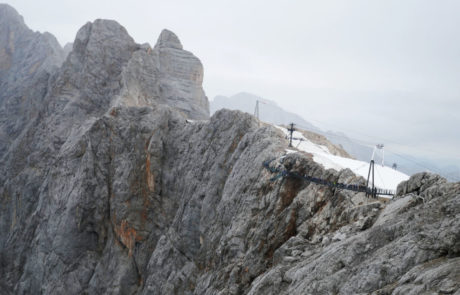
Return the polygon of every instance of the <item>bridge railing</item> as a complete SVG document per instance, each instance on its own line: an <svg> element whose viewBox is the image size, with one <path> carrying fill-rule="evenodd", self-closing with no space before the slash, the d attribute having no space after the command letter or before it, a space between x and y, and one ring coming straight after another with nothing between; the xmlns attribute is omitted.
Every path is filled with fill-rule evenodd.
<svg viewBox="0 0 460 295"><path fill-rule="evenodd" d="M270 163L275 159L263 161L263 166L273 174L278 173L270 180L275 180L282 177L292 177L300 179L318 184L327 186L332 188L341 189L359 192L364 192L368 195L372 196L375 198L379 195L384 195L393 196L395 193L395 191L387 189L375 188L377 187L371 188L364 185L353 184L349 184L341 183L311 176L305 174L301 174L297 172L285 170L270 166Z"/></svg>

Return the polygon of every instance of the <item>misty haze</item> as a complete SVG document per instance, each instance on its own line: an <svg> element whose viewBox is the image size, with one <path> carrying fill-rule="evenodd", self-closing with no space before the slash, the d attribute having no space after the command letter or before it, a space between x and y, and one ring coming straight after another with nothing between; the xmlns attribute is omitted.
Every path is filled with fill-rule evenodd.
<svg viewBox="0 0 460 295"><path fill-rule="evenodd" d="M460 294L460 138L458 130L460 123L460 1L363 1L181 1L40 1L6 0L0 7L0 294L418 294Z"/></svg>

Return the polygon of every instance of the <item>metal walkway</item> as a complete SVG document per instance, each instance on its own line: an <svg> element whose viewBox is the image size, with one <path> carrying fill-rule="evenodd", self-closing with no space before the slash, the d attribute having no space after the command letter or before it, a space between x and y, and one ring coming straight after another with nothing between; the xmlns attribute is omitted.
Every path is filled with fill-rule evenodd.
<svg viewBox="0 0 460 295"><path fill-rule="evenodd" d="M272 167L271 168L270 163L276 159L276 158L262 162L264 167L273 174L277 174L270 179L273 181L282 177L291 177L299 179L334 188L366 193L366 195L371 196L375 198L380 195L394 196L395 192L392 190L383 189L379 188L371 188L367 186L363 185L345 184L343 183L333 182L323 179L314 177L304 174L303 175L296 172L286 170L282 170L278 168Z"/></svg>

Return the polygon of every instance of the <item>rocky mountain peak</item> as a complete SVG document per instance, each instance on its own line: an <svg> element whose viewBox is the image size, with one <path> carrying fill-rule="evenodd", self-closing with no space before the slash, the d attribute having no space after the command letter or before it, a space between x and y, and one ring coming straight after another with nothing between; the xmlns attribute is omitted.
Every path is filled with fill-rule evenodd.
<svg viewBox="0 0 460 295"><path fill-rule="evenodd" d="M138 47L131 36L128 33L125 28L115 21L109 20L98 19L93 22L89 22L82 27L77 33L73 46L73 51L77 56L84 57L88 55L99 56L102 58L104 54L107 58L112 54L116 54L119 58L127 59L131 54Z"/></svg>
<svg viewBox="0 0 460 295"><path fill-rule="evenodd" d="M183 47L179 39L176 34L169 30L165 29L163 29L161 33L155 46L155 48L162 48L162 47L166 48L183 49Z"/></svg>
<svg viewBox="0 0 460 295"><path fill-rule="evenodd" d="M1 3L0 4L0 23L7 23L11 24L13 23L25 25L23 17L11 6L7 4Z"/></svg>
<svg viewBox="0 0 460 295"><path fill-rule="evenodd" d="M34 32L26 26L22 17L10 5L0 4L0 143L10 142L26 129L25 126L37 116L39 110L43 105L43 99L45 95L49 77L62 63L65 57L62 49L55 37L48 33ZM0 158L9 147L5 144L0 144Z"/></svg>
<svg viewBox="0 0 460 295"><path fill-rule="evenodd" d="M123 27L114 21L98 20L87 24L79 31L71 52L61 67L44 71L47 61L59 61L49 45L49 36L24 30L19 43L9 43L10 31L0 31L0 50L12 58L0 81L0 294L284 294L453 294L459 289L460 241L460 183L453 184L424 173L400 186L398 198L386 203L365 196L364 192L349 191L306 180L301 175L343 184L366 183L350 170L326 169L304 152L287 153L288 142L280 130L259 122L252 116L239 111L220 110L209 119L208 103L202 87L203 67L199 59L183 48L173 33L164 30L155 49L136 44Z"/></svg>
<svg viewBox="0 0 460 295"><path fill-rule="evenodd" d="M111 107L120 105L129 106L151 106L159 104L165 104L180 110L185 117L193 119L207 119L209 115L208 101L202 88L203 67L200 61L191 53L183 50L179 40L173 32L165 30L161 33L156 47L152 50L149 45L140 45L135 42L123 26L112 20L99 20L85 24L78 32L73 44L73 48L66 63L61 71L56 88L58 93L80 92L78 105L84 104L86 109L104 113Z"/></svg>
<svg viewBox="0 0 460 295"><path fill-rule="evenodd" d="M54 67L61 65L64 58L62 49L55 37L48 33L44 33L34 32L25 25L23 18L14 8L6 4L0 4L0 85L9 81L9 87L14 86L11 84L16 84L20 86L26 80L30 80L31 76L35 75L43 70L49 71ZM4 84L3 91L4 93L6 88Z"/></svg>

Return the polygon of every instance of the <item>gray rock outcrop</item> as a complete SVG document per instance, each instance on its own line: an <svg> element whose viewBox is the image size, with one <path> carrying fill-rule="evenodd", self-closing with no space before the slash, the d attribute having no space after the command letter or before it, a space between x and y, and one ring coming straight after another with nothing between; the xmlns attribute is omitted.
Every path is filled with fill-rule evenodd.
<svg viewBox="0 0 460 295"><path fill-rule="evenodd" d="M163 30L153 51L156 54L159 61L160 85L161 96L168 104L173 106L193 119L209 119L209 104L207 99L201 86L203 81L203 67L199 59L189 52L182 50L182 46L179 40L175 34L167 30Z"/></svg>
<svg viewBox="0 0 460 295"><path fill-rule="evenodd" d="M175 34L167 30L163 30L158 39L157 43L153 49L147 44L142 45L139 50L133 53L123 72L123 82L125 86L120 93L119 98L115 100L115 105L139 106L148 105L155 103L165 104L173 107L180 111L186 117L191 119L202 120L209 118L209 107L207 98L202 88L203 76L203 67L199 59L189 52L182 49L182 45Z"/></svg>
<svg viewBox="0 0 460 295"><path fill-rule="evenodd" d="M203 69L198 59L183 49L176 35L168 31L162 32L155 47L136 44L123 27L114 21L97 20L81 28L65 61L43 69L43 77L30 84L34 75L25 76L21 91L29 94L21 107L28 112L18 112L1 122L0 130L9 130L11 122L25 122L1 142L0 170L0 288L4 294L378 294L458 294L460 286L460 183L449 183L433 175L414 176L398 188L399 197L386 203L366 198L363 193L338 190L293 178L277 177L261 165L265 160L274 159L270 165L334 182L361 183L365 181L348 170L326 170L305 153L285 154L286 140L280 131L268 125L260 126L252 116L238 111L219 110L207 121L207 100L201 87Z"/></svg>
<svg viewBox="0 0 460 295"><path fill-rule="evenodd" d="M62 49L52 34L34 32L27 28L22 17L10 5L0 4L0 159L5 153L7 148L33 118L37 116L37 112L41 108L46 91L47 81L51 72L61 65L64 59L64 55Z"/></svg>

